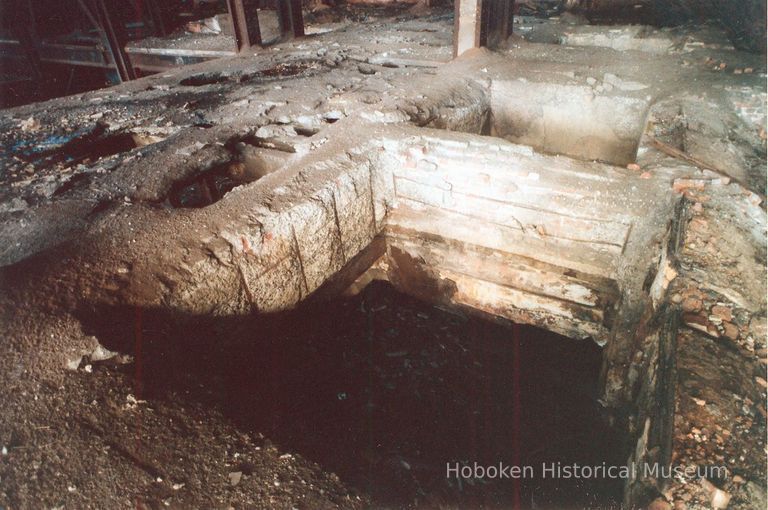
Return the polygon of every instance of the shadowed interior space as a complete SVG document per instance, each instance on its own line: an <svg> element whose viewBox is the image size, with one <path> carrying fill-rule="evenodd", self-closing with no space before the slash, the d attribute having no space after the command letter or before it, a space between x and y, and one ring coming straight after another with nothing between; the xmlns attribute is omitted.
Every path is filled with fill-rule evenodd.
<svg viewBox="0 0 768 510"><path fill-rule="evenodd" d="M601 420L597 399L602 350L591 340L574 340L533 327L493 322L442 309L399 293L386 283L373 282L359 296L303 306L294 311L260 319L175 318L147 310L111 310L96 314L88 325L107 348L131 353L142 367L141 392L145 399L187 401L215 409L266 448L272 443L310 459L372 497L374 506L426 508L476 507L509 508L519 502L521 508L616 508L621 501L622 480L570 480L544 476L553 465L618 465L624 448L621 438ZM448 466L472 466L474 462L484 465L532 466L533 476L517 479L448 476ZM244 456L238 468L247 474L250 460Z"/></svg>

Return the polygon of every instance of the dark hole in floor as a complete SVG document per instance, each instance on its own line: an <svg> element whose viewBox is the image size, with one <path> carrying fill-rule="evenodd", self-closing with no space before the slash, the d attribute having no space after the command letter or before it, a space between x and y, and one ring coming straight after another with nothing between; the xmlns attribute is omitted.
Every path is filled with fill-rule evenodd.
<svg viewBox="0 0 768 510"><path fill-rule="evenodd" d="M183 79L178 83L183 86L201 86L226 82L231 80L231 75L217 72L207 72L193 75Z"/></svg>
<svg viewBox="0 0 768 510"><path fill-rule="evenodd" d="M86 140L83 144L77 146L67 154L69 165L80 163L91 164L105 158L157 143L163 141L164 137L137 132L127 131L103 136L91 141Z"/></svg>
<svg viewBox="0 0 768 510"><path fill-rule="evenodd" d="M245 165L234 160L226 164L218 165L197 175L191 179L178 182L171 189L167 197L167 204L174 208L200 208L208 206L219 201L229 192L237 186L251 182L258 179L249 175Z"/></svg>
<svg viewBox="0 0 768 510"><path fill-rule="evenodd" d="M148 310L142 311L142 395L161 404L164 399L187 399L219 410L243 431L262 434L286 451L297 453L314 461L360 491L370 495L376 506L412 507L513 508L518 500L521 508L619 508L621 499L622 480L598 479L589 480L542 478L542 463L621 466L626 459L619 439L601 420L596 398L601 351L592 341L577 341L528 326L507 327L475 318L455 315L401 294L386 284L372 283L358 297L315 304L265 318L173 318ZM134 344L135 311L88 313L85 323L108 347L130 353ZM535 477L521 480L447 479L446 464L455 462L533 466Z"/></svg>
<svg viewBox="0 0 768 510"><path fill-rule="evenodd" d="M219 201L229 192L238 186L252 183L280 169L286 161L286 154L295 151L291 145L276 139L263 139L250 135L243 137L232 138L226 145L231 157L229 161L212 165L189 178L175 182L164 201L165 206L169 205L174 208L202 208Z"/></svg>
<svg viewBox="0 0 768 510"><path fill-rule="evenodd" d="M262 70L252 73L243 75L240 81L246 81L253 78L266 77L272 78L279 77L288 77L297 75L309 70L315 70L320 68L321 64L317 61L300 61L296 62L280 63L270 68Z"/></svg>
<svg viewBox="0 0 768 510"><path fill-rule="evenodd" d="M320 129L316 127L305 126L301 125L294 125L294 129L298 135L306 137L311 137L318 133Z"/></svg>
<svg viewBox="0 0 768 510"><path fill-rule="evenodd" d="M105 124L96 125L63 135L54 135L42 140L27 140L22 143L17 144L18 148L17 156L22 159L40 167L53 164L61 163L67 166L73 166L79 164L91 164L105 158L162 141L163 137L131 131L109 133Z"/></svg>
<svg viewBox="0 0 768 510"><path fill-rule="evenodd" d="M263 78L278 78L295 76L309 70L315 70L320 68L320 63L316 61L301 61L297 62L281 63L266 69L250 72L223 73L221 72L204 72L195 74L181 80L179 84L183 86L190 86L194 87L201 86L225 83L232 82L230 83L246 82L254 79Z"/></svg>
<svg viewBox="0 0 768 510"><path fill-rule="evenodd" d="M208 172L192 181L186 181L175 185L168 196L168 202L174 208L201 208L212 204L220 200L224 195L235 187L240 184L227 176L226 170L218 170Z"/></svg>

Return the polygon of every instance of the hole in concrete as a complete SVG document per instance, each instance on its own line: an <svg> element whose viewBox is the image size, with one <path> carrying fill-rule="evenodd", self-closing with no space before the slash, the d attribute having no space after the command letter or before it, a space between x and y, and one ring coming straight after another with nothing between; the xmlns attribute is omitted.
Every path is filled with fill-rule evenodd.
<svg viewBox="0 0 768 510"><path fill-rule="evenodd" d="M165 138L138 132L122 132L100 138L87 146L83 146L80 151L74 151L70 156L73 162L92 163L104 158L156 143L161 141Z"/></svg>
<svg viewBox="0 0 768 510"><path fill-rule="evenodd" d="M336 472L345 483L372 497L374 507L487 507L512 508L519 499L521 508L618 508L622 491L621 480L585 480L542 478L542 463L594 465L623 465L616 436L600 422L596 398L601 351L593 342L573 340L525 326L514 329L476 319L453 315L401 294L385 284L373 283L355 298L305 305L294 311L261 318L172 317L145 309L141 314L141 348L142 394L160 414L165 403L216 410L246 433L262 434L281 449L317 462L324 472ZM136 311L111 310L88 314L87 326L109 349L133 352ZM477 461L482 464L531 465L535 470L533 478L514 480L446 479L446 463Z"/></svg>
<svg viewBox="0 0 768 510"><path fill-rule="evenodd" d="M227 193L237 186L248 182L245 173L244 165L234 160L226 164L217 166L196 176L192 179L179 182L174 185L168 195L167 199L170 205L175 208L202 208L217 202Z"/></svg>
<svg viewBox="0 0 768 510"><path fill-rule="evenodd" d="M63 184L54 191L52 196L59 196L79 186L84 186L91 182L91 176L86 173L82 173L74 175L70 178Z"/></svg>
<svg viewBox="0 0 768 510"><path fill-rule="evenodd" d="M269 68L250 73L245 73L240 77L240 81L243 82L260 78L279 78L296 76L305 72L320 69L323 65L318 61L308 60L304 61L281 63Z"/></svg>
<svg viewBox="0 0 768 510"><path fill-rule="evenodd" d="M223 73L209 72L207 73L201 73L193 75L181 80L179 84L183 86L201 86L226 82L230 80L231 76Z"/></svg>
<svg viewBox="0 0 768 510"><path fill-rule="evenodd" d="M293 128L298 135L306 137L311 137L318 133L320 130L319 128L310 126L302 125L294 125Z"/></svg>
<svg viewBox="0 0 768 510"><path fill-rule="evenodd" d="M43 140L26 142L17 155L22 159L36 165L41 166L59 163L64 163L68 166L80 164L92 164L102 159L162 141L163 137L136 131L125 131L108 134L106 125L98 124L94 128L62 136L53 136Z"/></svg>
<svg viewBox="0 0 768 510"><path fill-rule="evenodd" d="M232 159L226 163L217 165L196 175L192 178L177 182L171 189L167 198L169 205L175 208L201 208L212 204L220 200L230 191L238 186L252 183L271 173L280 169L285 163L288 156L284 151L262 147L249 142L249 138L242 140L233 140L226 145L232 155Z"/></svg>
<svg viewBox="0 0 768 510"><path fill-rule="evenodd" d="M493 84L491 111L491 134L513 142L528 145L546 153L567 155L579 159L600 161L624 166L635 161L638 147L650 104L649 99L597 90L592 87L614 87L613 85L591 84L585 80L582 84L557 84L514 81L498 81Z"/></svg>
<svg viewBox="0 0 768 510"><path fill-rule="evenodd" d="M193 86L193 87L225 83L230 82L246 82L254 79L263 78L279 78L296 76L307 71L316 70L321 68L320 62L308 60L308 61L281 63L269 68L252 72L241 73L205 72L195 74L181 80L179 84L183 86Z"/></svg>
<svg viewBox="0 0 768 510"><path fill-rule="evenodd" d="M588 161L595 160L622 166L634 162L650 105L650 98L636 92L645 88L645 84L624 80L612 75L607 74L598 78L576 76L572 81L564 80L560 83L523 80L496 80L491 83L490 108L468 105L458 107L447 103L441 110L447 113L429 121L424 126L498 137L516 143L530 146L543 153L564 155Z"/></svg>

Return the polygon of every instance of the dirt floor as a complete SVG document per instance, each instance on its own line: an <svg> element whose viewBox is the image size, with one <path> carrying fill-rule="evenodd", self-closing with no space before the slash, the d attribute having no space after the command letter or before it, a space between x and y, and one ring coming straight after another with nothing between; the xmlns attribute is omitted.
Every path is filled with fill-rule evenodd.
<svg viewBox="0 0 768 510"><path fill-rule="evenodd" d="M497 325L475 318L455 315L395 292L389 285L374 283L357 297L310 305L289 313L258 319L193 320L136 310L105 310L84 323L85 332L95 334L107 349L124 353L101 362L85 356L73 370L50 380L23 379L3 397L1 475L5 508L338 508L512 508L618 508L622 481L581 482L574 480L487 480L446 478L446 464L471 461L516 465L550 463L593 465L621 463L610 452L621 451L608 428L600 422L596 399L601 350L591 341L576 341L530 327Z"/></svg>

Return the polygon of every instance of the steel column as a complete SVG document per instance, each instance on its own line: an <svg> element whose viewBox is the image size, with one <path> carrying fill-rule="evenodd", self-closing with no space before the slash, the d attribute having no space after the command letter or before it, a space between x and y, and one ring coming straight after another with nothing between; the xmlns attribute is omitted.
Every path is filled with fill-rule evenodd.
<svg viewBox="0 0 768 510"><path fill-rule="evenodd" d="M123 34L124 30L122 26L117 27L113 24L109 10L103 0L95 0L99 19L109 45L109 49L114 61L121 80L126 81L132 80L136 78L135 73L125 52L126 39Z"/></svg>
<svg viewBox="0 0 768 510"><path fill-rule="evenodd" d="M102 0L92 0L91 6L84 0L78 0L79 5L96 29L100 31L105 44L111 56L121 81L128 81L136 78L135 73L125 52L125 37L120 37L124 30L117 31L111 20L110 12Z"/></svg>

